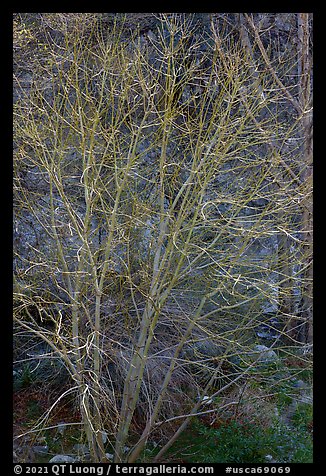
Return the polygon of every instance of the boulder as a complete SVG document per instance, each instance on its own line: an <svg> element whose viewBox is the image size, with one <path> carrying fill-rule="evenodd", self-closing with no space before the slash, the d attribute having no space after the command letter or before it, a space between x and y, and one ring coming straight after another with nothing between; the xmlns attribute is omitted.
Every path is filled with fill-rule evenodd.
<svg viewBox="0 0 326 476"><path fill-rule="evenodd" d="M69 455L63 455L59 454L61 455L56 455L49 460L49 463L74 463L79 462L79 460Z"/></svg>
<svg viewBox="0 0 326 476"><path fill-rule="evenodd" d="M253 350L252 354L255 359L258 357L257 361L265 363L272 363L278 360L278 356L276 352L268 347L264 345L256 345Z"/></svg>
<svg viewBox="0 0 326 476"><path fill-rule="evenodd" d="M266 462L271 463L275 463L276 461L273 457L272 455L268 454L264 456L266 457L265 458Z"/></svg>
<svg viewBox="0 0 326 476"><path fill-rule="evenodd" d="M291 379L292 381L292 385L294 388L303 389L309 388L309 385L305 382L303 380L297 379L293 378L295 379Z"/></svg>
<svg viewBox="0 0 326 476"><path fill-rule="evenodd" d="M89 453L89 449L87 445L83 444L76 444L73 446L73 450L78 454L87 454Z"/></svg>
<svg viewBox="0 0 326 476"><path fill-rule="evenodd" d="M41 455L46 455L48 453L49 449L50 448L46 445L37 445L32 447L32 452L33 450L34 454Z"/></svg>

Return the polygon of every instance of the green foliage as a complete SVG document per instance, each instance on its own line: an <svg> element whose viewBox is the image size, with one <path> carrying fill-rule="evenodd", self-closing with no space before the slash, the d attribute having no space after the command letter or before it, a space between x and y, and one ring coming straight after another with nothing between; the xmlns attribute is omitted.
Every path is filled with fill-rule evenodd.
<svg viewBox="0 0 326 476"><path fill-rule="evenodd" d="M29 365L24 365L19 371L15 371L14 375L13 386L13 390L16 391L27 387L33 383L33 373L32 375L31 369Z"/></svg>
<svg viewBox="0 0 326 476"><path fill-rule="evenodd" d="M283 406L289 405L292 401L291 395L290 397L285 389L282 389L278 395L277 400L278 398L278 405L280 408L281 409L285 407Z"/></svg>
<svg viewBox="0 0 326 476"><path fill-rule="evenodd" d="M207 427L197 420L183 436L174 444L169 453L172 460L180 458L184 461L192 463L198 462L205 463L266 463L266 455L271 455L276 462L308 463L312 461L312 440L310 434L302 424L302 420L293 428L279 424L268 428L264 428L249 421L232 421L217 428ZM307 414L310 412L306 409Z"/></svg>
<svg viewBox="0 0 326 476"><path fill-rule="evenodd" d="M298 403L297 407L294 414L291 419L293 424L296 428L301 429L305 429L309 428L312 423L313 417L313 408L311 404L307 403Z"/></svg>

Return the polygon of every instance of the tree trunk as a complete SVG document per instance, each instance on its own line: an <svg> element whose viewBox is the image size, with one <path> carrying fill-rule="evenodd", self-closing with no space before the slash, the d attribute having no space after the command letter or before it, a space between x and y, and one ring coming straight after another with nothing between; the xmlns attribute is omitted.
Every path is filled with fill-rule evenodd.
<svg viewBox="0 0 326 476"><path fill-rule="evenodd" d="M305 268L303 282L301 313L301 317L303 321L303 331L302 340L308 343L312 343L313 335L312 313L313 311L313 267L312 263L313 241L313 225L312 202L312 175L313 153L312 126L312 109L311 78L312 58L310 53L309 44L310 31L309 24L309 13L298 13L299 56L298 68L299 80L299 99L302 109L301 127L303 138L303 155L304 169L302 175L302 182L304 185L304 193L302 222L303 238L303 252L305 264Z"/></svg>

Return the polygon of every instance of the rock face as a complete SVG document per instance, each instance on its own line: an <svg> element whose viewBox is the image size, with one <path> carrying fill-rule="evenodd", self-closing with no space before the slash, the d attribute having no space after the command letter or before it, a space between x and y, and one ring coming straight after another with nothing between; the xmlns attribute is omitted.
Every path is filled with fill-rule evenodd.
<svg viewBox="0 0 326 476"><path fill-rule="evenodd" d="M53 277L46 282L43 274L37 272L38 267L29 264L42 258L51 258L56 247L51 230L50 213L46 230L43 226L45 222L45 210L49 208L49 180L47 174L41 171L31 160L26 167L22 167L19 174L22 187L35 197L30 211L25 210L24 214L15 216L14 242L17 254L14 261L17 289L17 293L24 292L29 282L40 282L38 294L42 295L42 287L53 293L58 293L58 287L65 290L65 283L54 265ZM109 30L115 22L123 28L123 39L128 38L139 29L139 48L156 45L153 51L153 62L157 61L155 54L157 46L157 28L160 24L168 42L169 34L160 18L160 14L146 13L104 13L97 14L100 28ZM211 19L218 27L224 22L233 28L237 28L239 19L237 14L227 13L197 13L193 15L180 13L175 15L181 19L189 21L196 34L201 35L207 39L207 45L204 40L193 52L194 60L198 61L204 56L212 34L210 29ZM67 250L65 258L72 273L74 264L73 257L77 255L82 245L77 235L72 232L69 216L58 192L54 191L53 196L54 219L57 223L57 231L64 236L64 250ZM255 14L254 17L260 28L270 28L273 35L286 36L288 31L295 23L295 14ZM259 260L263 269L272 255L277 253L277 236L272 235L254 240L244 255L244 260L252 259ZM151 246L156 237L156 232L159 225L152 215L139 226L136 247L143 260L151 251ZM265 294L273 297L273 303L262 299L261 312L276 312L278 307L278 287L276 278L270 272L262 278L266 284ZM142 177L147 166L151 167L159 154L159 150L150 149L151 134L141 141L139 152L144 164L144 171L140 167L137 173ZM233 182L238 187L237 177L231 174L234 165L232 161L216 176L216 190L223 192ZM257 198L250 201L242 210L243 220L242 226L250 222L250 217L269 203L263 198ZM72 146L63 152L61 159L69 166L78 167L82 160L78 148ZM94 213L89 232L91 245L95 250L101 241L97 218ZM82 196L76 196L73 205L76 218L82 220L86 213ZM27 91L30 87L33 79L30 73L24 70L19 73L20 82ZM24 21L42 21L42 14L23 14ZM113 269L117 268L117 262L125 260L124 251L120 249L116 251L117 259L112 263ZM275 337L261 328L259 337L268 339ZM221 203L219 212L227 214L228 204ZM69 22L70 14L61 14L61 21ZM193 94L187 85L182 93L186 96ZM75 183L67 181L67 187L74 187ZM54 289L53 280L60 285ZM68 298L63 294L60 298L64 301ZM153 177L146 177L147 182ZM102 240L106 239L103 231ZM154 186L153 195L157 193ZM52 26L55 30L56 21ZM257 272L257 279L261 278ZM130 48L136 48L135 44ZM189 50L193 51L192 45ZM20 278L24 279L24 284Z"/></svg>

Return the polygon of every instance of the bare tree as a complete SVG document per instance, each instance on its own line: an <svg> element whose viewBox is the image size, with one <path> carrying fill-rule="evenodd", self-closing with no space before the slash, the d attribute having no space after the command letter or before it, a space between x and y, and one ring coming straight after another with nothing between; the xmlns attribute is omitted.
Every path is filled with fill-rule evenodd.
<svg viewBox="0 0 326 476"><path fill-rule="evenodd" d="M259 356L253 349L264 303L277 301L275 282L280 256L277 243L280 232L308 250L301 262L309 263L308 272L283 270L276 286L292 281L281 290L291 300L294 283L304 283L304 312L310 316L310 213L303 218L304 239L297 235L292 219L300 202L310 211L310 143L305 145L305 189L297 184L303 169L296 164L301 160L301 149L286 149L284 145L291 142L300 122L308 141L310 105L306 82L308 73L301 73L299 100L294 98L269 60L253 20L246 15L265 65L257 69L253 62L253 48L244 29L239 40L227 27L221 34L212 19L210 34L199 31L191 19L172 14L160 14L158 31L126 36L115 21L110 32L104 35L93 14L43 14L42 41L35 42L35 62L26 87L26 72L15 71L17 98L14 107L15 146L14 155L15 177L14 184L17 244L15 258L15 325L45 341L51 352L59 356L70 373L94 463L107 460L102 436L107 433L115 450L115 462L136 462L152 434L178 418L182 422L156 456L160 458L200 410L204 395L219 396L254 369ZM144 424L129 454L123 453L138 414ZM288 324L279 329L273 349L282 348ZM283 98L299 108L298 118L288 117ZM302 71L308 71L307 39L302 40ZM241 359L227 375L222 366L236 355ZM209 357L203 346L207 345L216 352ZM44 426L51 409L39 423ZM27 241L22 248L19 236Z"/></svg>

